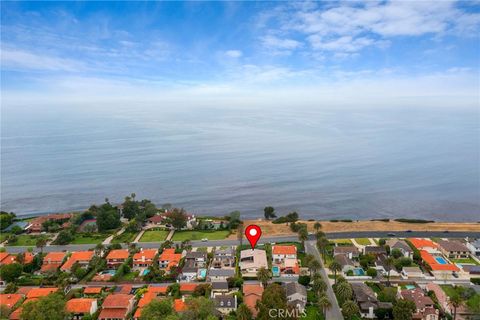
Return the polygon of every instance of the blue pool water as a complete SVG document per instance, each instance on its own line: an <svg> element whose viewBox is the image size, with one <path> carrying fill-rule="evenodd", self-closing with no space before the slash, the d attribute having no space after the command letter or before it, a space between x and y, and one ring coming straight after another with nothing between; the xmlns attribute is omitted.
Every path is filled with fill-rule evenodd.
<svg viewBox="0 0 480 320"><path fill-rule="evenodd" d="M435 261L436 260L438 264L447 264L447 261L442 257L435 257Z"/></svg>
<svg viewBox="0 0 480 320"><path fill-rule="evenodd" d="M353 271L354 275L357 276L363 276L365 275L365 271L361 268L355 268Z"/></svg>
<svg viewBox="0 0 480 320"><path fill-rule="evenodd" d="M404 287L408 290L412 290L415 289L415 286L413 285L407 285Z"/></svg>
<svg viewBox="0 0 480 320"><path fill-rule="evenodd" d="M116 272L116 270L105 270L99 273L103 275L104 275L108 274L114 276Z"/></svg>
<svg viewBox="0 0 480 320"><path fill-rule="evenodd" d="M149 269L145 269L144 271L143 269L142 276L148 275L147 274L151 271Z"/></svg>
<svg viewBox="0 0 480 320"><path fill-rule="evenodd" d="M199 272L200 278L205 278L207 273L207 270L205 269L200 269Z"/></svg>
<svg viewBox="0 0 480 320"><path fill-rule="evenodd" d="M272 269L273 276L279 276L280 274L280 270L278 266L273 266Z"/></svg>

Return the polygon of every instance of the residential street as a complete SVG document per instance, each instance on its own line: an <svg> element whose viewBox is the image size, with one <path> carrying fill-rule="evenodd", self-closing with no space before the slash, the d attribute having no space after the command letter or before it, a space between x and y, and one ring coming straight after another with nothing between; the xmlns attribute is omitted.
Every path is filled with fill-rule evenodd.
<svg viewBox="0 0 480 320"><path fill-rule="evenodd" d="M339 306L331 285L327 274L324 267L323 262L319 253L315 245L315 241L306 241L305 244L305 249L307 254L313 254L316 258L321 263L322 267L320 271L323 277L328 285L327 290L327 295L329 299L332 304L331 308L327 310L326 315L326 320L337 320L344 319Z"/></svg>

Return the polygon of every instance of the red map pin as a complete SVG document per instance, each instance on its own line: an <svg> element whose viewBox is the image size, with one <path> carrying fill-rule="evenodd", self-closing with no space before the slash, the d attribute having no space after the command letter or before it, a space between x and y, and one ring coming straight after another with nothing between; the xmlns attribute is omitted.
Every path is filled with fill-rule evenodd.
<svg viewBox="0 0 480 320"><path fill-rule="evenodd" d="M261 229L259 226L255 225L249 225L245 230L245 235L250 243L253 251L254 248L261 236Z"/></svg>

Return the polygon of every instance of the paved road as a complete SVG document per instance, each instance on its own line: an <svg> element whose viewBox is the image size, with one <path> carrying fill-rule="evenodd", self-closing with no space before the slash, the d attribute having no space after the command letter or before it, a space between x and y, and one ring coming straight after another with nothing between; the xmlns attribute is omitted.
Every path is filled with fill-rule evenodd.
<svg viewBox="0 0 480 320"><path fill-rule="evenodd" d="M368 232L362 231L360 232L348 232L328 233L326 234L329 239L371 238L405 237L430 237L453 238L463 238L467 237L472 238L480 238L480 232L451 232L447 233L443 232L430 232L424 231L402 232L392 232L395 234L389 237L389 232ZM76 251L92 249L97 245L93 244L83 244L81 245L63 245L65 246L53 245L44 247L44 252L61 251ZM238 240L234 240L224 239L226 240L196 241L192 241L191 243L193 247L198 247L229 246L238 244ZM259 244L271 242L298 241L298 237L294 235L288 236L266 237L259 240ZM16 253L25 252L28 247L14 246L5 246L6 250L11 253ZM162 242L145 242L136 244L139 246L145 248L158 248ZM309 239L314 240L314 236L310 234ZM40 251L40 250L34 247L34 251ZM125 248L128 245L124 244Z"/></svg>
<svg viewBox="0 0 480 320"><path fill-rule="evenodd" d="M316 258L321 263L322 267L320 270L322 276L328 285L326 293L329 299L332 304L331 308L327 310L326 315L326 320L339 320L344 319L339 306L331 285L327 274L324 267L323 262L319 253L313 241L312 242L308 241L309 242L305 242L305 247L306 253L313 254Z"/></svg>

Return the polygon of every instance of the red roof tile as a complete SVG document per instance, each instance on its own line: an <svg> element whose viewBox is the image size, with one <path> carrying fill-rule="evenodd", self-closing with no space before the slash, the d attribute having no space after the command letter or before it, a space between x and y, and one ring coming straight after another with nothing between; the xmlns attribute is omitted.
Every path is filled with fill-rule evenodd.
<svg viewBox="0 0 480 320"><path fill-rule="evenodd" d="M125 294L111 294L106 297L102 305L103 308L127 308L131 299L135 298L134 297L133 295Z"/></svg>
<svg viewBox="0 0 480 320"><path fill-rule="evenodd" d="M98 318L99 319L125 319L128 312L128 308L108 308L106 309L102 309Z"/></svg>
<svg viewBox="0 0 480 320"><path fill-rule="evenodd" d="M85 288L83 293L86 294L98 294L102 292L103 287L88 287L86 288Z"/></svg>
<svg viewBox="0 0 480 320"><path fill-rule="evenodd" d="M296 254L297 252L297 247L294 245L277 245L272 247L273 254L286 255Z"/></svg>
<svg viewBox="0 0 480 320"><path fill-rule="evenodd" d="M72 313L90 313L90 312L92 305L96 300L97 299L83 298L76 298L69 300L66 304L66 308L67 312Z"/></svg>
<svg viewBox="0 0 480 320"><path fill-rule="evenodd" d="M106 259L127 259L129 256L129 251L126 249L119 249L115 250L111 250L107 256Z"/></svg>
<svg viewBox="0 0 480 320"><path fill-rule="evenodd" d="M177 312L181 312L186 310L186 306L185 302L181 299L175 299L174 302L174 310Z"/></svg>
<svg viewBox="0 0 480 320"><path fill-rule="evenodd" d="M3 305L7 306L10 310L11 309L24 297L22 294L0 294L0 304Z"/></svg>
<svg viewBox="0 0 480 320"><path fill-rule="evenodd" d="M28 299L33 298L38 298L46 296L50 294L58 291L58 288L55 288L52 287L48 288L35 288L29 291L26 296Z"/></svg>

